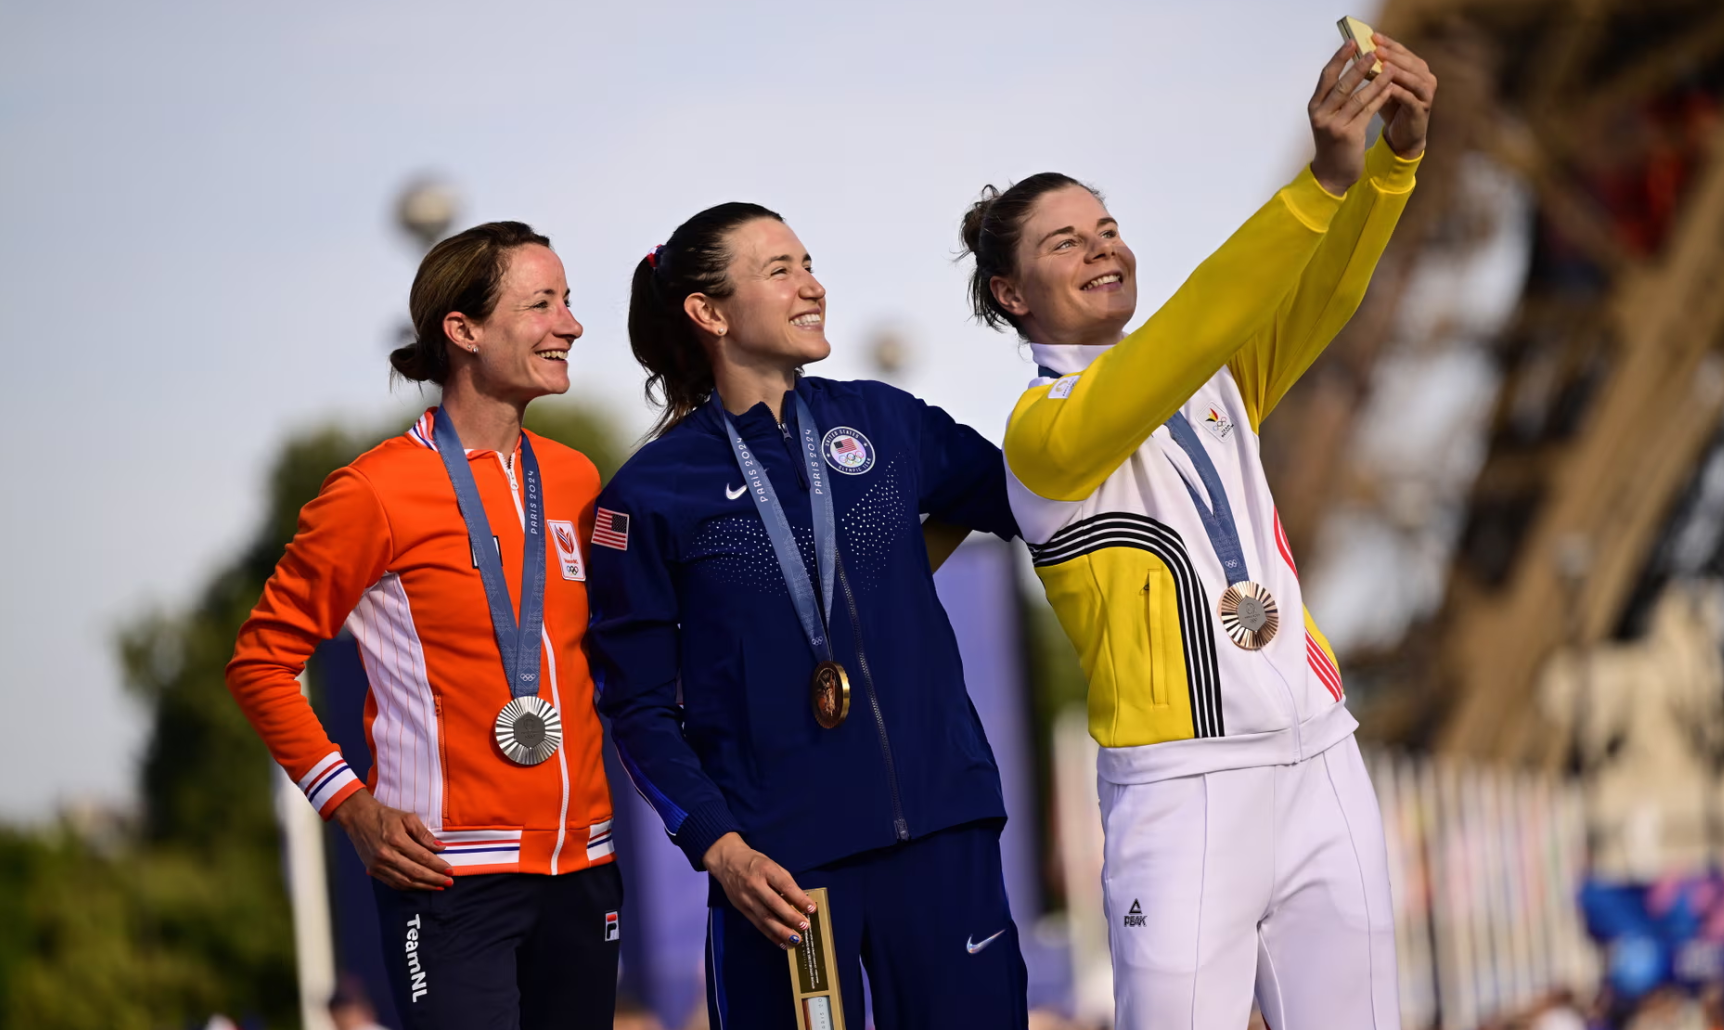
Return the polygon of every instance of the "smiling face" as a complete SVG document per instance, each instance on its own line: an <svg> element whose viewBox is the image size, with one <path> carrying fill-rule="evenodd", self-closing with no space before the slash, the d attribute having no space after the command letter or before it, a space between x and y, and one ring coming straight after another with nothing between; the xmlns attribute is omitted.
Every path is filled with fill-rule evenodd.
<svg viewBox="0 0 1724 1030"><path fill-rule="evenodd" d="M569 294L562 262L548 247L529 243L510 252L495 307L486 322L468 325L465 334L451 333L452 345L468 348L477 361L475 384L485 394L523 404L538 396L566 393L570 384L567 363L569 347L584 331L567 306Z"/></svg>
<svg viewBox="0 0 1724 1030"><path fill-rule="evenodd" d="M1079 185L1049 191L1038 199L1024 220L1017 250L1015 275L994 277L991 284L996 299L1021 322L1023 334L1033 342L1052 344L1108 344L1115 343L1136 309L1135 255L1121 238L1117 224L1096 195Z"/></svg>
<svg viewBox="0 0 1724 1030"><path fill-rule="evenodd" d="M732 256L727 275L733 291L729 297L708 299L719 337L715 357L741 364L773 366L791 369L826 358L832 349L824 334L826 291L813 274L811 258L793 230L775 219L761 218L743 224L730 233L728 243Z"/></svg>

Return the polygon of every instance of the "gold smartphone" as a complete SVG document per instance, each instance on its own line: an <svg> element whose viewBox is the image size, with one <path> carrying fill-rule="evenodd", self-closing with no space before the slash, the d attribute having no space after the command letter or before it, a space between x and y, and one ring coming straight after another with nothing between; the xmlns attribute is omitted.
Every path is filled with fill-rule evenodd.
<svg viewBox="0 0 1724 1030"><path fill-rule="evenodd" d="M1357 44L1360 56L1373 53L1377 48L1372 38L1374 30L1366 23L1350 16L1341 18L1336 24L1344 40L1349 40ZM1383 66L1380 60L1373 59L1372 67L1367 71L1367 77L1373 79L1382 71Z"/></svg>

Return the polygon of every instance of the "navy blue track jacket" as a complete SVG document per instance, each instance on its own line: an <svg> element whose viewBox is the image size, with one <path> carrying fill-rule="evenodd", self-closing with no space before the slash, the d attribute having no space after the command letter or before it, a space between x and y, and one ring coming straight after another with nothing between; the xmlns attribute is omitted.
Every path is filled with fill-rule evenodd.
<svg viewBox="0 0 1724 1030"><path fill-rule="evenodd" d="M817 659L801 625L762 521L737 465L716 402L711 402L633 456L600 495L589 582L594 617L588 637L604 712L625 768L697 870L708 847L730 830L793 873L962 823L1005 816L997 766L965 687L956 639L929 572L919 515L1015 538L999 449L942 411L884 383L801 378L796 388L820 425L838 526L839 568L829 628L835 657L849 672L852 699L848 720L831 731L818 726L810 705L810 681ZM781 429L764 403L731 419L765 469L787 513L810 576L817 576L810 505L793 401L786 395Z"/></svg>

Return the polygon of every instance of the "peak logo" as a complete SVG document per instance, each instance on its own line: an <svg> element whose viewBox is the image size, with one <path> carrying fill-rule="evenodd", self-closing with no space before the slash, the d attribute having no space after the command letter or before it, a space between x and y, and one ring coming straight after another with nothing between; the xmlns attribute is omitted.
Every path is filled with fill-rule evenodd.
<svg viewBox="0 0 1724 1030"><path fill-rule="evenodd" d="M1127 928L1138 928L1146 925L1146 917L1143 913L1139 901L1135 898L1130 909L1123 919L1123 925Z"/></svg>

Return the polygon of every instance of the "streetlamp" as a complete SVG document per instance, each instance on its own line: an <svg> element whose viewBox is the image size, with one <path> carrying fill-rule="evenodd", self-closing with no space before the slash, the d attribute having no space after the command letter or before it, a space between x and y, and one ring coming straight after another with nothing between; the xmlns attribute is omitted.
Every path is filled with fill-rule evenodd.
<svg viewBox="0 0 1724 1030"><path fill-rule="evenodd" d="M871 358L881 378L892 382L905 370L910 361L912 348L901 333L894 328L884 327L875 332L870 342Z"/></svg>
<svg viewBox="0 0 1724 1030"><path fill-rule="evenodd" d="M444 237L460 210L460 198L453 188L445 182L428 176L422 176L409 182L399 194L396 204L396 217L398 226L417 242L422 252L427 251Z"/></svg>
<svg viewBox="0 0 1724 1030"><path fill-rule="evenodd" d="M415 241L422 256L446 235L460 211L460 197L451 185L434 177L423 175L409 181L399 193L395 205L396 225ZM411 343L416 335L411 323L402 323L397 329L394 340L388 344L391 349Z"/></svg>

